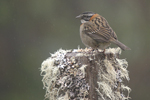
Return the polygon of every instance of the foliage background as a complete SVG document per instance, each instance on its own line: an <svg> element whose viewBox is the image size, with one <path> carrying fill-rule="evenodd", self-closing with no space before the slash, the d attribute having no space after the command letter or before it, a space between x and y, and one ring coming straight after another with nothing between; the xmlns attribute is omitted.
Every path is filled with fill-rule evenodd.
<svg viewBox="0 0 150 100"><path fill-rule="evenodd" d="M132 100L146 100L150 99L150 51L150 44L149 46L150 38L150 0L64 0L0 0L0 62L0 100L43 100L44 98L45 90L42 89L43 85L41 81L42 77L40 75L40 68L42 61L49 57L50 53L54 53L56 51L60 48L67 49L76 49L79 44L82 49L84 46L81 42L79 35L79 29L80 21L74 17L85 11L91 11L96 12L105 17L108 21L110 25L118 35L119 40L131 48L133 50L129 51L122 52L121 58L126 58L129 63L129 70L131 81L126 83L132 88L131 96Z"/></svg>

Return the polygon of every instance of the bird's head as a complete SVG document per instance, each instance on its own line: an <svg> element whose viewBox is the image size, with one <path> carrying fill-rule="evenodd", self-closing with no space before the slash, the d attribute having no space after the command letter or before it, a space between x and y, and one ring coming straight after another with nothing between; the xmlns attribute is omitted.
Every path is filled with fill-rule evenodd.
<svg viewBox="0 0 150 100"><path fill-rule="evenodd" d="M75 17L81 19L81 23L84 23L90 20L90 18L96 13L92 12L85 12Z"/></svg>

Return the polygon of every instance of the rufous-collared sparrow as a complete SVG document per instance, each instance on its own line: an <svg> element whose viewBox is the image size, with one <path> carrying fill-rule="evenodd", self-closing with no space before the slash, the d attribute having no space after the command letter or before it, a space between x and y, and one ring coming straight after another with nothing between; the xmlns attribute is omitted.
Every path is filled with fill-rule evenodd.
<svg viewBox="0 0 150 100"><path fill-rule="evenodd" d="M84 45L88 47L92 47L94 49L98 48L101 49L105 50L111 43L113 43L120 47L123 50L130 50L130 48L125 45L119 41L118 42L117 36L115 32L113 30L109 25L106 19L100 15L96 13L92 12L85 12L83 13L76 17L76 18L80 18L81 19L81 23L82 23L80 26L80 36L82 41Z"/></svg>

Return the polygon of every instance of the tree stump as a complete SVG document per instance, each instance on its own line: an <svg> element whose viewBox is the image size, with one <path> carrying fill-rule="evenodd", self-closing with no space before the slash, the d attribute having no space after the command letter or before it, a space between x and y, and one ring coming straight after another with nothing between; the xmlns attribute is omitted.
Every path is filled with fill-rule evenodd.
<svg viewBox="0 0 150 100"><path fill-rule="evenodd" d="M110 48L105 50L105 53L101 50L84 49L68 50L59 50L55 53L50 55L52 56L44 61L43 62L41 68L41 74L43 77L42 81L44 86L46 90L45 98L47 98L50 100L124 100L129 99L129 94L131 90L128 86L123 85L123 80L125 80L129 81L129 77L127 69L128 65L127 61L124 59L119 59L119 55L121 54L121 49L119 48Z"/></svg>

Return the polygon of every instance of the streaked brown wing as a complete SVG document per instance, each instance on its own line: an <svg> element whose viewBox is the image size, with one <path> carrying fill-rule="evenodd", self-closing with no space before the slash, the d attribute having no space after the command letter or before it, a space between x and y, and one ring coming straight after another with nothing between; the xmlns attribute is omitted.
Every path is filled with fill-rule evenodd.
<svg viewBox="0 0 150 100"><path fill-rule="evenodd" d="M110 42L110 39L115 39L111 36L110 32L110 29L109 28L101 27L98 29L97 28L92 22L87 22L85 23L84 24L84 33L86 34L95 40L99 42Z"/></svg>

